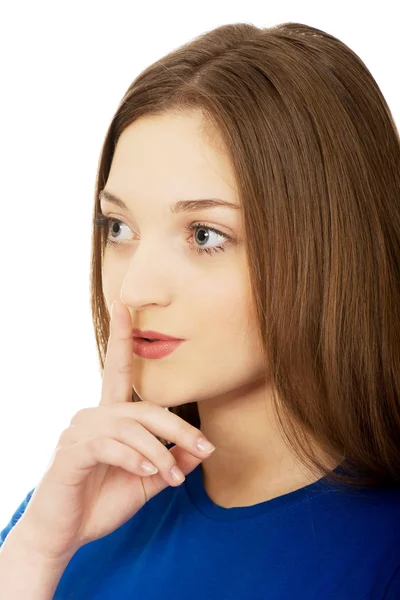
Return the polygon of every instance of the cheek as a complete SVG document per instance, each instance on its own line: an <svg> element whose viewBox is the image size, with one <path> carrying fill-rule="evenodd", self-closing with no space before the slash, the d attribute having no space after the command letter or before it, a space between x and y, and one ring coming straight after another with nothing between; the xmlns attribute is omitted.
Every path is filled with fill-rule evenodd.
<svg viewBox="0 0 400 600"><path fill-rule="evenodd" d="M214 339L216 343L239 344L254 347L258 325L257 325L254 312L251 305L251 292L247 276L235 268L211 284L208 282L207 287L192 289L193 295L193 309L198 325L195 329L200 332L207 332L207 340Z"/></svg>
<svg viewBox="0 0 400 600"><path fill-rule="evenodd" d="M193 383L192 395L199 401L206 398L226 393L254 383L264 381L266 370L258 334L258 326L250 305L250 293L248 288L244 286L242 281L236 282L229 280L219 286L219 290L208 296L207 303L203 305L207 312L201 311L203 322L197 324L193 347L188 346L188 352L185 358L188 366L185 370L185 377Z"/></svg>

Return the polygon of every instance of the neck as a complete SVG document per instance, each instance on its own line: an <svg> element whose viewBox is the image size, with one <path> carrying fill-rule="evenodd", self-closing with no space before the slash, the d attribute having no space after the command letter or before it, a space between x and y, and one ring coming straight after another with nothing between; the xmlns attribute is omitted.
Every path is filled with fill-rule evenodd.
<svg viewBox="0 0 400 600"><path fill-rule="evenodd" d="M207 494L215 503L225 507L253 505L295 490L314 482L322 477L306 469L286 446L278 429L277 421L273 412L271 390L260 384L236 394L198 402L201 430L216 447L214 453L201 464L202 477ZM326 458L329 468L334 468L339 463Z"/></svg>

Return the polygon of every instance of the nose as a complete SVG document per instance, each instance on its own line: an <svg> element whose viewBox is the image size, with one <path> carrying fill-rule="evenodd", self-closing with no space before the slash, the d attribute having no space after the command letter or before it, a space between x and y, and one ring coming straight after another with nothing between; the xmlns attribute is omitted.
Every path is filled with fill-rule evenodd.
<svg viewBox="0 0 400 600"><path fill-rule="evenodd" d="M136 311L140 310L149 305L167 306L171 301L171 288L172 280L171 273L166 264L166 256L165 249L162 251L161 245L149 239L147 243L141 242L134 251L133 255L130 260L122 283L120 297L121 301Z"/></svg>

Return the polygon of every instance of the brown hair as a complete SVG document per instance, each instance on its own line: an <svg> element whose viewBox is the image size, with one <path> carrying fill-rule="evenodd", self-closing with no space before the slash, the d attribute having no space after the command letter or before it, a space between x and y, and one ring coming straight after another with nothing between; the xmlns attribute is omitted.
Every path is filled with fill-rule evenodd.
<svg viewBox="0 0 400 600"><path fill-rule="evenodd" d="M302 23L286 23L263 29L247 23L227 24L201 35L149 66L133 81L121 101L109 127L100 156L95 192L94 221L100 211L99 194L107 181L115 147L122 130L141 116L201 109L204 116L204 134L211 144L221 143L232 165L243 210L248 266L269 381L277 394L273 401L283 437L302 462L333 481L368 487L398 485L400 478L400 266L400 139L391 112L374 78L360 58L335 36ZM99 358L103 372L109 331L109 315L102 289L102 260L106 233L94 225L92 243L91 306ZM333 472L314 453L304 432L311 433L326 453L342 462L343 475ZM200 426L196 402L169 409L195 426ZM140 400L132 389L132 401Z"/></svg>

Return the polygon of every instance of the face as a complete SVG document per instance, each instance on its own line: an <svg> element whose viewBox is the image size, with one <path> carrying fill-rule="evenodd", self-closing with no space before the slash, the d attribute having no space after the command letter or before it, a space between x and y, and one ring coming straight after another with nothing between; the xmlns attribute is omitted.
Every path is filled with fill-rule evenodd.
<svg viewBox="0 0 400 600"><path fill-rule="evenodd" d="M151 330L185 340L170 354L160 359L143 358L133 354L133 388L140 398L167 407L219 398L225 401L258 382L265 372L257 335L257 326L251 306L249 277L246 262L242 212L235 188L234 176L226 156L201 135L202 113L193 112L185 114L142 117L126 128L118 140L105 190L123 200L127 206L125 210L102 198L101 208L104 215L111 218L107 238L117 245L106 245L103 267L103 287L108 309L117 298L125 303L131 314L133 327L143 330ZM221 199L237 207L192 208L190 212L173 213L170 208L178 201L207 198Z"/></svg>

